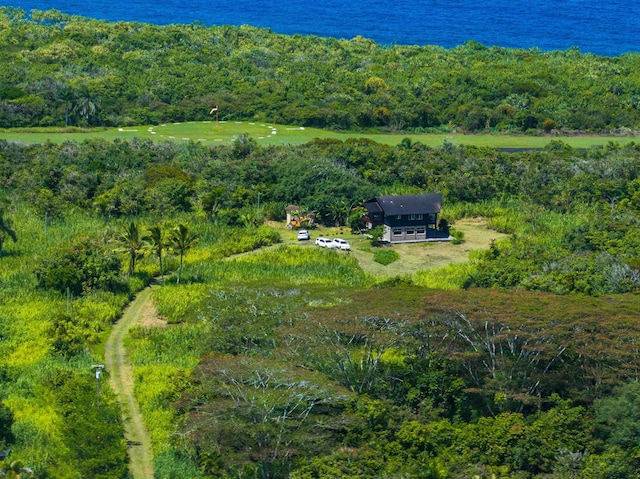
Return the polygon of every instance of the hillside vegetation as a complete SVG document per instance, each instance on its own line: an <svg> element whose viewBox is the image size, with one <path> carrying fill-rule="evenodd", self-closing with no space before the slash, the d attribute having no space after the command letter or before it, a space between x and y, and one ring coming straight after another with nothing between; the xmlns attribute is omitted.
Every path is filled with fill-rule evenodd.
<svg viewBox="0 0 640 479"><path fill-rule="evenodd" d="M25 12L17 8L1 7L0 16L0 127L37 126L122 126L211 119L210 109L217 104L222 120L252 119L276 123L339 129L383 128L389 130L537 131L568 130L625 133L640 127L640 54L632 53L614 57L601 57L572 49L564 51L517 50L483 46L474 41L450 50L433 46L383 46L361 37L345 40L296 35L278 35L268 30L249 27L186 25L156 26L142 23L108 22L66 15L54 10Z"/></svg>
<svg viewBox="0 0 640 479"><path fill-rule="evenodd" d="M0 452L12 450L0 473L30 475L38 479L129 479L124 410L109 386L109 370L98 376L111 329L135 294L153 282L153 305L125 341L134 380L132 387L151 440L155 478L268 478L591 479L640 477L640 377L640 145L632 141L575 149L557 140L536 151L506 153L487 147L423 144L406 137L393 146L364 139L317 139L298 145L265 146L245 134L221 145L142 138L27 143L0 141ZM0 16L0 126L64 125L103 126L205 120L214 104L227 119L265 120L340 128L427 129L628 131L638 126L638 54L603 58L579 53L507 50L470 43L452 50L429 47L382 47L360 37L350 41L279 35L252 27L155 26L133 23L109 23L36 10L28 19L22 10L1 7ZM448 245L378 246L361 234L362 201L380 194L443 193L440 227L456 239ZM287 205L316 216L311 234L339 235L352 241L351 253L302 245L283 225Z"/></svg>
<svg viewBox="0 0 640 479"><path fill-rule="evenodd" d="M38 478L126 478L128 464L118 403L105 380L98 390L92 366L102 363L103 340L133 294L155 278L161 284L152 291L158 314L132 330L127 345L135 379L134 390L151 437L156 478L187 477L365 477L504 478L635 477L640 469L635 458L640 436L635 434L639 333L638 148L634 143L576 150L557 142L540 151L506 154L491 149L446 145L434 149L408 140L394 147L365 140L317 140L301 146L262 147L248 137L238 137L230 146L209 147L194 143L155 143L143 139L32 145L0 142L0 181L3 188L0 325L0 445L28 462ZM438 249L438 245L380 249L358 236L361 201L376 194L441 190L445 196L442 217L451 225L484 224L495 230L483 251L474 249L474 238ZM317 215L318 228L352 239L352 254L291 244L295 235L263 224L284 220L285 207L292 202ZM259 252L237 255L283 242Z"/></svg>

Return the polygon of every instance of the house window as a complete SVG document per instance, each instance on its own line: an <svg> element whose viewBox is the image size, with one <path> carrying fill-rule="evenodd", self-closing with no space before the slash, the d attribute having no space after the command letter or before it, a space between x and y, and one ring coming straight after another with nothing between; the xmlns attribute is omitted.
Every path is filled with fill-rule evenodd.
<svg viewBox="0 0 640 479"><path fill-rule="evenodd" d="M426 233L426 229L423 227L418 227L416 230L417 234L420 235L424 235Z"/></svg>
<svg viewBox="0 0 640 479"><path fill-rule="evenodd" d="M393 230L392 231L394 236L397 236L402 235L402 229L400 228L393 228Z"/></svg>
<svg viewBox="0 0 640 479"><path fill-rule="evenodd" d="M380 213L376 213L373 215L373 219L376 221L380 221L381 219L381 215Z"/></svg>
<svg viewBox="0 0 640 479"><path fill-rule="evenodd" d="M415 230L413 229L407 229L406 232L407 235L413 235L415 234Z"/></svg>
<svg viewBox="0 0 640 479"><path fill-rule="evenodd" d="M401 218L402 220L402 215L396 215L396 219L400 220Z"/></svg>
<svg viewBox="0 0 640 479"><path fill-rule="evenodd" d="M423 220L423 214L418 214L416 219L419 220Z"/></svg>
<svg viewBox="0 0 640 479"><path fill-rule="evenodd" d="M416 216L415 214L411 214L409 219L412 220L416 220Z"/></svg>

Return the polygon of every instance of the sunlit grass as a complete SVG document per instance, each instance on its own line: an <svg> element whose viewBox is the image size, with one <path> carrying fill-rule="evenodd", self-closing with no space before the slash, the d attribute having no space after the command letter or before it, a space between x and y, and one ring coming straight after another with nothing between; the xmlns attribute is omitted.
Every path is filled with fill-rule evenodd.
<svg viewBox="0 0 640 479"><path fill-rule="evenodd" d="M575 148L588 148L598 145L605 145L611 141L619 143L640 142L640 137L588 136L525 136L490 134L473 134L445 133L431 134L359 132L340 132L289 125L283 125L260 122L231 121L225 122L204 121L196 122L170 123L152 126L146 125L106 129L58 129L52 128L0 129L0 139L25 143L42 143L48 141L60 143L66 140L71 140L80 142L90 138L100 138L105 140L142 138L151 139L158 142L169 141L178 143L197 142L207 145L230 144L238 135L247 135L263 145L294 145L306 143L315 138L330 138L344 140L351 138L367 138L377 142L396 146L406 138L433 147L448 143L456 145L466 145L499 148L543 148L553 141L561 141Z"/></svg>

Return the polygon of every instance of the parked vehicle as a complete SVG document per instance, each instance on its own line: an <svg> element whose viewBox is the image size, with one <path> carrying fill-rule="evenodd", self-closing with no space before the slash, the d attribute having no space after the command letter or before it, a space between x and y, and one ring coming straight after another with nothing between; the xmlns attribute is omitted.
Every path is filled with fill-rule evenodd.
<svg viewBox="0 0 640 479"><path fill-rule="evenodd" d="M308 240L310 239L310 235L308 231L303 229L303 230L298 231L297 238L300 241L304 240Z"/></svg>
<svg viewBox="0 0 640 479"><path fill-rule="evenodd" d="M331 239L322 237L320 237L315 240L315 245L322 247L328 247L333 248L333 243Z"/></svg>
<svg viewBox="0 0 640 479"><path fill-rule="evenodd" d="M347 250L351 250L350 244L345 240L341 238L334 238L332 242L334 246L335 249Z"/></svg>

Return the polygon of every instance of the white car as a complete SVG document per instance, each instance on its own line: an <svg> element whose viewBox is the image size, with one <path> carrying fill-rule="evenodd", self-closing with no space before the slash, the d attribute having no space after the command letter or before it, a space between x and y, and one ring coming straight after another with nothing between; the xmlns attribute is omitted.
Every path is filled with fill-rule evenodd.
<svg viewBox="0 0 640 479"><path fill-rule="evenodd" d="M349 243L345 240L341 238L334 238L332 242L334 246L332 246L336 249L346 250L350 250L351 248Z"/></svg>
<svg viewBox="0 0 640 479"><path fill-rule="evenodd" d="M300 230L299 232L298 230L297 238L299 241L304 240L309 240L310 238L309 232L306 230Z"/></svg>
<svg viewBox="0 0 640 479"><path fill-rule="evenodd" d="M318 246L326 248L334 248L332 240L328 238L320 237L315 240L315 244Z"/></svg>

